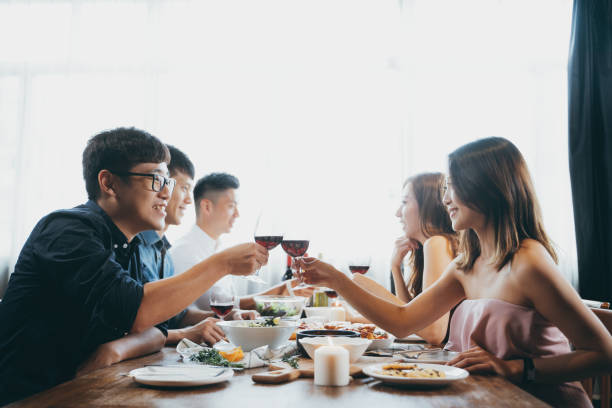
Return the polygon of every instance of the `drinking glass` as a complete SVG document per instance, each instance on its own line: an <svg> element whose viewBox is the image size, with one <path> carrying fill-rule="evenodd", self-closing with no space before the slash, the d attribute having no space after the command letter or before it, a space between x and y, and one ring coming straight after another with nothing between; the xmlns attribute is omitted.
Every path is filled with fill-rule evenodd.
<svg viewBox="0 0 612 408"><path fill-rule="evenodd" d="M352 274L366 274L370 267L371 261L371 257L368 255L357 255L350 257L348 263L349 269Z"/></svg>
<svg viewBox="0 0 612 408"><path fill-rule="evenodd" d="M296 259L305 255L308 249L310 241L304 232L295 231L291 231L283 237L281 244L282 248L287 254L293 258L293 263L296 264ZM305 287L309 285L303 283L299 283L298 287ZM296 272L299 277L300 275L300 267Z"/></svg>
<svg viewBox="0 0 612 408"><path fill-rule="evenodd" d="M233 286L234 285L221 287L219 286L213 286L211 289L210 305L211 309L221 320L225 320L225 317L230 314L234 307L236 302L236 297Z"/></svg>
<svg viewBox="0 0 612 408"><path fill-rule="evenodd" d="M277 222L270 217L262 213L258 216L254 233L254 239L256 243L264 247L269 251L279 245L283 239L283 233L280 229ZM258 276L260 269L251 274L245 277L247 279L251 281L263 284L268 284Z"/></svg>

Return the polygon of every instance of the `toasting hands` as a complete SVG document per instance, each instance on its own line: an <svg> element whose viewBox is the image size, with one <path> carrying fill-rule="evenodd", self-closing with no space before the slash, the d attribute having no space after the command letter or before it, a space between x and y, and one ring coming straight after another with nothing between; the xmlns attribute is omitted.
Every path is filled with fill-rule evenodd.
<svg viewBox="0 0 612 408"><path fill-rule="evenodd" d="M344 275L340 271L336 270L333 266L316 258L309 257L307 258L301 258L297 259L297 267L301 268L300 277L301 281L307 284L312 284L320 286L325 286L330 288L334 288L338 279Z"/></svg>
<svg viewBox="0 0 612 408"><path fill-rule="evenodd" d="M232 247L220 252L213 256L219 256L227 274L236 275L250 275L268 262L268 250L262 246L255 243L246 243Z"/></svg>

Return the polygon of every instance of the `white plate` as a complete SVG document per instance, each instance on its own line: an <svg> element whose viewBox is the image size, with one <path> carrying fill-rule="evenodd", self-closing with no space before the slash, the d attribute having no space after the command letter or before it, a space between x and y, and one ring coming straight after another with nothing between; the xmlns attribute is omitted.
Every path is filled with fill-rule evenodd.
<svg viewBox="0 0 612 408"><path fill-rule="evenodd" d="M233 376L233 370L225 367L198 366L192 365L173 365L171 366L150 366L136 369L129 372L128 376L133 378L135 382L146 385L165 387L191 387L219 383L227 380Z"/></svg>
<svg viewBox="0 0 612 408"><path fill-rule="evenodd" d="M446 350L436 350L429 352L422 352L416 351L413 353L418 353L416 358L411 357L409 353L403 353L403 362L412 363L444 364L456 357L460 353Z"/></svg>
<svg viewBox="0 0 612 408"><path fill-rule="evenodd" d="M450 366L434 364L424 364L420 363L416 364L418 367L428 369L433 369L444 372L446 376L443 378L412 378L388 376L380 373L383 366L390 363L380 363L378 364L370 365L363 368L364 374L380 380L386 383L398 384L410 386L440 386L449 384L455 381L463 380L469 376L469 374L466 370L459 368Z"/></svg>

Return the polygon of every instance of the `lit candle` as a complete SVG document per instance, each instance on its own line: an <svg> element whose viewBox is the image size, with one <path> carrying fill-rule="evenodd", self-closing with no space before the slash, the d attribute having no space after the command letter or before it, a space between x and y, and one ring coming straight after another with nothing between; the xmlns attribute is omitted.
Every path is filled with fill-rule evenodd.
<svg viewBox="0 0 612 408"><path fill-rule="evenodd" d="M349 384L349 354L347 350L342 347L333 345L330 338L328 338L330 345L326 346L322 346L316 349L314 355L314 379L315 385L332 386L344 386Z"/></svg>

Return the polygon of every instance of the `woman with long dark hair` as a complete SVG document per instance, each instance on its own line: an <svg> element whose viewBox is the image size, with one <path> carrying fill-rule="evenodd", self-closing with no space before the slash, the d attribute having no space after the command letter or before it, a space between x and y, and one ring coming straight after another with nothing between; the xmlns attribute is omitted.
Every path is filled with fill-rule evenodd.
<svg viewBox="0 0 612 408"><path fill-rule="evenodd" d="M376 324L401 338L431 324L464 299L452 316L448 348L462 353L449 363L476 373L495 373L507 377L538 397L555 406L592 406L577 380L612 371L612 338L605 327L590 310L583 305L577 293L561 275L556 265L556 254L544 230L539 206L525 161L517 148L506 139L493 137L476 141L460 147L449 155L449 176L443 201L448 211L455 231L461 231L459 253L438 281L407 304L400 306L371 295L330 265L312 258L300 261L304 282L320 284L336 289L351 305Z"/></svg>
<svg viewBox="0 0 612 408"><path fill-rule="evenodd" d="M401 222L404 235L396 241L391 262L392 275L398 298L405 303L410 301L424 290L436 282L456 255L458 241L456 233L452 228L450 219L441 199L441 191L444 185L445 177L442 173L422 173L411 177L406 180L403 187L401 204L396 213ZM441 344L444 340L447 333L449 314L447 313L430 325L415 333L431 344ZM407 283L404 279L402 264L406 256L408 256L406 264L409 268Z"/></svg>

